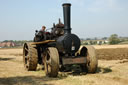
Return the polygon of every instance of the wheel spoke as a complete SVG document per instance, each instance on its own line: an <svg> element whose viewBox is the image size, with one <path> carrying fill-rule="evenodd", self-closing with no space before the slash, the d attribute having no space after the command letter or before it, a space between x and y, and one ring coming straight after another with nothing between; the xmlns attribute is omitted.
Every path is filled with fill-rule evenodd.
<svg viewBox="0 0 128 85"><path fill-rule="evenodd" d="M25 49L28 53L28 48L25 47Z"/></svg>
<svg viewBox="0 0 128 85"><path fill-rule="evenodd" d="M28 59L28 56L25 56L25 59Z"/></svg>
<svg viewBox="0 0 128 85"><path fill-rule="evenodd" d="M51 66L51 59L50 59L46 61L47 64Z"/></svg>
<svg viewBox="0 0 128 85"><path fill-rule="evenodd" d="M48 66L48 71L50 74L51 70L51 66L50 65L46 65Z"/></svg>

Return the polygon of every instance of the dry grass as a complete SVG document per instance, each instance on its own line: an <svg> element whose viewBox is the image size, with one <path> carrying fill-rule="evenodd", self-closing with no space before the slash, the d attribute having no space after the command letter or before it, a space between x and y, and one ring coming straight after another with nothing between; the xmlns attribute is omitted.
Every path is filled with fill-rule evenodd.
<svg viewBox="0 0 128 85"><path fill-rule="evenodd" d="M23 51L20 47L20 49L13 48L12 50L11 48L7 49L3 48L5 49L0 48L0 55L12 55L21 56Z"/></svg>
<svg viewBox="0 0 128 85"><path fill-rule="evenodd" d="M22 59L22 49L4 49L2 50L1 48L0 53L0 85L127 85L128 83L128 64L127 59L119 60L108 60L110 61L104 60L99 60L99 64L98 69L96 74L85 74L75 75L67 73L59 73L58 77L56 78L52 78L46 77L44 71L40 70L40 68L39 66L37 71L31 71L29 72L24 70Z"/></svg>

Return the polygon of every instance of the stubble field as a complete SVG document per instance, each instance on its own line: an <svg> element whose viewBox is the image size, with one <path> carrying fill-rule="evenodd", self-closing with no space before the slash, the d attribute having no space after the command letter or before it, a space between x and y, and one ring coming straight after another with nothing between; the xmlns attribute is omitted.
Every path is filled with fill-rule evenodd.
<svg viewBox="0 0 128 85"><path fill-rule="evenodd" d="M45 72L41 70L40 66L38 66L37 71L29 71L29 72L25 70L23 65L22 58L22 50L21 48L17 49L0 49L0 85L128 85L128 45L109 45L105 46L93 46L96 48L97 54L99 58L98 63L99 64L98 66L97 73L95 74L81 74L75 75L72 73L60 72L57 78L50 78L45 76Z"/></svg>

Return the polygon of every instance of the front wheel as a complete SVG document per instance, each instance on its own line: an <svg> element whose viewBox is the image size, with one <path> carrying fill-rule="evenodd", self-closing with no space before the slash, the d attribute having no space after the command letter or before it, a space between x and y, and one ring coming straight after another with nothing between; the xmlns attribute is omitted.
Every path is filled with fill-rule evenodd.
<svg viewBox="0 0 128 85"><path fill-rule="evenodd" d="M85 56L86 58L86 64L83 64L81 65L82 69L83 72L94 73L96 73L98 64L98 60L95 48L92 46L81 46L80 50L80 54L81 56Z"/></svg>
<svg viewBox="0 0 128 85"><path fill-rule="evenodd" d="M88 73L96 73L98 64L98 60L95 48L92 46L86 46L88 54L87 52L87 65L86 63Z"/></svg>
<svg viewBox="0 0 128 85"><path fill-rule="evenodd" d="M46 76L53 77L57 77L59 69L59 57L58 50L57 49L53 47L50 47L47 49L46 50L44 53L44 65Z"/></svg>

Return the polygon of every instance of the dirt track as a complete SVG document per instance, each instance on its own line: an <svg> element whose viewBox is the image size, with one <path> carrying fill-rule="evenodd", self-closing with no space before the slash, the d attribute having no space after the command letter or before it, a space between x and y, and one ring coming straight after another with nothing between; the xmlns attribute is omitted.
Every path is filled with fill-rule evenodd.
<svg viewBox="0 0 128 85"><path fill-rule="evenodd" d="M117 60L99 60L99 66L96 74L85 74L75 75L71 73L72 74L66 73L59 73L58 77L56 78L51 78L45 77L44 71L40 70L39 66L37 70L38 71L30 71L32 72L25 71L23 66L22 59L22 49L0 49L0 85L127 85L128 83L128 61L127 59ZM97 47L96 48L97 50Z"/></svg>

